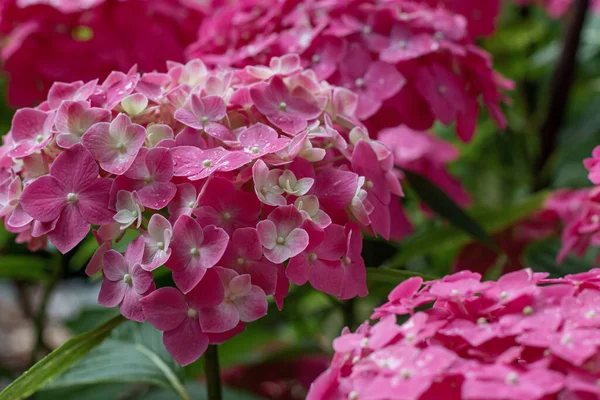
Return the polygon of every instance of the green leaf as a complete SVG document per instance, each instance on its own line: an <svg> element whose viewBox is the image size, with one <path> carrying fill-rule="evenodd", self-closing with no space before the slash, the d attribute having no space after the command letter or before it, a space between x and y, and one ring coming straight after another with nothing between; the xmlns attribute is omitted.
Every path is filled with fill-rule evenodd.
<svg viewBox="0 0 600 400"><path fill-rule="evenodd" d="M484 228L481 227L477 221L470 216L459 206L444 192L426 178L422 176L409 171L404 171L407 179L410 185L417 193L423 202L429 206L433 211L456 227L466 232L483 243L493 248L497 248L496 244Z"/></svg>
<svg viewBox="0 0 600 400"><path fill-rule="evenodd" d="M51 273L49 266L49 260L30 255L0 255L0 278L18 279L32 281L47 281Z"/></svg>
<svg viewBox="0 0 600 400"><path fill-rule="evenodd" d="M157 391L153 391L134 400L178 400L177 396L172 392L164 390ZM206 388L205 386L198 383L190 383L186 385L186 389L190 394L191 398L195 400L208 400ZM259 400L259 398L251 394L227 388L223 388L223 398L229 400Z"/></svg>
<svg viewBox="0 0 600 400"><path fill-rule="evenodd" d="M471 242L472 238L459 229L452 226L438 226L408 237L399 244L401 249L395 257L385 264L395 266L403 265L409 260L415 257L424 255L434 251L442 251L447 252ZM485 207L473 207L470 214L483 224L483 228L489 232L496 233L519 221L540 209L548 194L547 192L540 192L524 200L511 205L506 205L499 209L492 209Z"/></svg>
<svg viewBox="0 0 600 400"><path fill-rule="evenodd" d="M179 367L165 349L162 340L162 333L146 323L142 324L128 322L115 331L102 345L90 352L87 356L49 386L49 388L54 388L97 384L102 383L144 383L173 390L182 399L190 399L182 382L183 369Z"/></svg>
<svg viewBox="0 0 600 400"><path fill-rule="evenodd" d="M63 388L47 390L42 390L35 395L35 400L97 400L120 399L131 390L130 385L126 384L104 384L102 385L92 385L73 388Z"/></svg>
<svg viewBox="0 0 600 400"><path fill-rule="evenodd" d="M28 397L62 374L97 346L100 345L113 329L126 320L120 316L109 321L98 328L92 331L76 336L54 351L37 363L7 387L0 394L0 400L19 400Z"/></svg>
<svg viewBox="0 0 600 400"><path fill-rule="evenodd" d="M561 242L559 238L551 238L546 240L534 243L526 249L524 257L524 265L531 268L537 272L549 272L551 278L558 278L568 274L572 274L585 272L594 267L595 261L596 251L589 251L583 258L579 258L573 255L569 255L561 264L556 264L556 258L561 246Z"/></svg>

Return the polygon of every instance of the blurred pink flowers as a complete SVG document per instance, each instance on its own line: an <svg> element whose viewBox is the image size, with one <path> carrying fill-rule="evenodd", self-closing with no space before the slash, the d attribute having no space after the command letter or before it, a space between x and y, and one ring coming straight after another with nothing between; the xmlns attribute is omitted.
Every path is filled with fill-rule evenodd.
<svg viewBox="0 0 600 400"><path fill-rule="evenodd" d="M186 0L92 0L84 1L62 0L57 1L39 0L6 0L0 6L0 33L4 40L0 53L4 69L9 75L8 95L10 104L16 107L31 106L44 99L54 82L69 82L78 80L105 79L112 70L127 70L136 64L141 71L163 70L166 59L183 63L185 47L195 40L197 28L205 11L200 4L196 5ZM33 57L37 62L30 62ZM154 50L160 48L160 52Z"/></svg>
<svg viewBox="0 0 600 400"><path fill-rule="evenodd" d="M553 280L544 280L547 274L538 274L526 269L505 275L496 282L480 282L481 275L466 270L425 284L418 276L405 281L390 293L388 302L374 311L373 318L381 320L371 327L366 321L352 334L347 328L333 344L336 353L329 369L313 383L307 399L382 399L500 399L504 400L561 398L568 399L590 399L599 397L597 357L600 351L600 316L597 303L600 293L600 270L594 269L589 272ZM409 315L408 321L396 326L397 316ZM416 312L417 307L433 303L431 308Z"/></svg>
<svg viewBox="0 0 600 400"><path fill-rule="evenodd" d="M270 1L237 1L215 9L211 17L204 20L200 28L197 41L188 48L188 55L199 58L212 65L248 66L247 71L253 78L276 74L286 76L297 68L291 58L273 63L272 59L293 51L301 56L302 66L312 68L317 78L354 91L359 95L356 114L375 135L380 129L404 124L415 130L427 130L436 119L446 124L456 122L458 135L463 141L469 141L474 133L481 99L501 128L507 124L499 105L508 100L501 91L514 85L493 71L491 57L475 45L475 37L492 33L500 7L500 1L430 0L426 1L400 0L377 2L368 0L352 1L316 1L308 3L296 0L286 0L274 3ZM288 104L283 88L276 79L270 86L251 92L257 106L276 126L289 131L303 128L294 121L300 114L313 112L310 106L297 99L294 104ZM268 92L273 101L269 103L262 101L259 94ZM269 64L269 67L255 67L256 64Z"/></svg>

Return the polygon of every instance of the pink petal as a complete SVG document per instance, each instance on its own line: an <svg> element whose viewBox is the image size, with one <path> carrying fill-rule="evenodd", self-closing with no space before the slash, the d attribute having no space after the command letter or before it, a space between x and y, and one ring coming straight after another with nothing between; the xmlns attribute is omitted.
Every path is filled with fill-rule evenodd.
<svg viewBox="0 0 600 400"><path fill-rule="evenodd" d="M358 181L358 175L352 172L335 169L327 169L316 178L313 187L309 193L318 197L320 205L328 214L330 210L338 210L343 209L350 204L356 192Z"/></svg>
<svg viewBox="0 0 600 400"><path fill-rule="evenodd" d="M225 295L225 291L223 283L216 269L209 269L196 287L186 295L187 303L194 309L198 310L204 307L215 307L222 303Z"/></svg>
<svg viewBox="0 0 600 400"><path fill-rule="evenodd" d="M216 264L222 257L227 247L229 241L229 237L225 231L212 225L210 225L204 228L204 240L200 249L200 257L203 268L210 268Z"/></svg>
<svg viewBox="0 0 600 400"><path fill-rule="evenodd" d="M90 182L91 183L84 187L77 193L78 198L77 205L84 219L91 224L98 225L105 225L113 222L113 217L115 213L109 209L109 194L113 181L106 178L97 178Z"/></svg>
<svg viewBox="0 0 600 400"><path fill-rule="evenodd" d="M68 204L67 197L68 193L57 179L51 176L42 176L25 187L20 202L26 212L35 219L42 222L48 222L58 218L63 208Z"/></svg>
<svg viewBox="0 0 600 400"><path fill-rule="evenodd" d="M122 254L114 250L108 250L103 257L103 263L104 267L103 270L105 278L108 280L117 282L118 281L123 281L124 275L129 273L129 267Z"/></svg>
<svg viewBox="0 0 600 400"><path fill-rule="evenodd" d="M286 276L295 284L299 286L304 285L308 281L312 267L309 261L308 255L306 254L301 254L295 257L290 260L286 269Z"/></svg>
<svg viewBox="0 0 600 400"><path fill-rule="evenodd" d="M128 287L128 290L126 290L124 295L123 300L119 308L122 315L127 318L134 321L141 322L145 321L145 317L141 302L140 301L143 296L132 289Z"/></svg>
<svg viewBox="0 0 600 400"><path fill-rule="evenodd" d="M173 229L173 240L171 246L173 253L171 258L167 264L168 269L176 270L184 268L191 261L190 252L193 247L199 249L204 240L204 231L194 219L186 215L182 215L176 222Z"/></svg>
<svg viewBox="0 0 600 400"><path fill-rule="evenodd" d="M48 236L54 246L63 254L67 253L83 240L89 231L90 227L89 223L87 223L79 211L76 206L69 204L64 207L56 225L55 229L48 233Z"/></svg>
<svg viewBox="0 0 600 400"><path fill-rule="evenodd" d="M144 297L141 301L142 306L147 320L157 329L164 331L175 329L179 325L186 319L189 308L182 293L174 287L164 287L157 290Z"/></svg>
<svg viewBox="0 0 600 400"><path fill-rule="evenodd" d="M175 184L168 182L154 182L144 186L137 190L142 205L154 210L159 210L167 206L171 200L175 197L177 190Z"/></svg>
<svg viewBox="0 0 600 400"><path fill-rule="evenodd" d="M238 310L235 305L227 302L224 302L217 306L210 308L203 308L199 310L199 314L200 324L203 330L203 331L211 333L221 333L233 329L240 322L240 316Z"/></svg>
<svg viewBox="0 0 600 400"><path fill-rule="evenodd" d="M251 281L251 276L248 274L238 275L233 277L229 282L228 287L231 294L235 296L239 296L247 294L251 290L252 286Z"/></svg>
<svg viewBox="0 0 600 400"><path fill-rule="evenodd" d="M189 259L187 263L181 268L173 271L172 274L173 280L179 289L186 294L193 290L202 279L207 271L208 270L201 265L200 257L194 257ZM169 265L174 258L173 253L168 262Z"/></svg>
<svg viewBox="0 0 600 400"><path fill-rule="evenodd" d="M136 264L132 269L133 288L135 292L141 296L147 292L150 288L152 286L154 277L152 273L141 268L140 264Z"/></svg>
<svg viewBox="0 0 600 400"><path fill-rule="evenodd" d="M151 177L156 180L163 182L169 182L173 176L173 160L169 149L158 147L150 150L147 154L145 160L146 165Z"/></svg>
<svg viewBox="0 0 600 400"><path fill-rule="evenodd" d="M329 261L317 260L310 268L310 284L315 289L334 296L340 296L342 292L342 287L344 280L345 272L339 261Z"/></svg>
<svg viewBox="0 0 600 400"><path fill-rule="evenodd" d="M128 288L127 284L121 280L117 282L106 279L103 280L98 299L98 303L107 307L114 307L120 304L123 299Z"/></svg>
<svg viewBox="0 0 600 400"><path fill-rule="evenodd" d="M185 366L190 364L200 358L207 348L209 342L208 337L201 329L197 319L186 318L177 328L164 332L163 337L163 342L167 350L180 365Z"/></svg>
<svg viewBox="0 0 600 400"><path fill-rule="evenodd" d="M210 344L222 344L231 339L237 335L245 331L246 327L244 323L240 321L236 327L231 330L221 333L212 333L208 334Z"/></svg>
<svg viewBox="0 0 600 400"><path fill-rule="evenodd" d="M240 228L235 231L232 236L232 244L239 257L252 260L259 260L262 256L262 247L257 229L252 228Z"/></svg>
<svg viewBox="0 0 600 400"><path fill-rule="evenodd" d="M269 214L268 219L273 222L276 226L278 235L283 237L287 237L291 232L302 224L303 220L302 216L298 210L292 205L288 205L286 206L278 207Z"/></svg>
<svg viewBox="0 0 600 400"><path fill-rule="evenodd" d="M91 153L80 144L75 145L61 153L54 162L50 170L50 174L58 180L64 186L66 191L77 193L82 187L86 187L98 177L99 169Z"/></svg>
<svg viewBox="0 0 600 400"><path fill-rule="evenodd" d="M105 242L98 248L90 260L84 272L89 276L94 275L103 269L103 258L104 254L112 248L112 242Z"/></svg>
<svg viewBox="0 0 600 400"><path fill-rule="evenodd" d="M286 238L285 243L288 248L290 252L290 257L294 257L304 251L308 245L309 241L309 236L307 232L303 229L296 228ZM278 263L276 260L272 262Z"/></svg>
<svg viewBox="0 0 600 400"><path fill-rule="evenodd" d="M265 220L259 222L256 227L259 238L261 245L265 247L265 249L272 249L276 246L277 240L278 235L276 226L274 222L269 220Z"/></svg>
<svg viewBox="0 0 600 400"><path fill-rule="evenodd" d="M251 322L263 317L267 314L268 305L265 293L262 289L257 286L252 286L252 287L249 293L235 300L239 315L240 320L244 322Z"/></svg>

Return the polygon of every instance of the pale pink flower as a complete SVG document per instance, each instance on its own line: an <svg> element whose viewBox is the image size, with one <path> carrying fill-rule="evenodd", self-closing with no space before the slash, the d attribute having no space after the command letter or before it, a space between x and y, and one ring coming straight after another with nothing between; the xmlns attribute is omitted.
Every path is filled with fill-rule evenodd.
<svg viewBox="0 0 600 400"><path fill-rule="evenodd" d="M116 200L116 213L113 217L114 221L119 224L121 230L125 230L133 224L137 230L140 228L143 218L144 208L136 191L130 192L125 190L121 190L117 193Z"/></svg>
<svg viewBox="0 0 600 400"><path fill-rule="evenodd" d="M283 196L284 190L279 184L279 179L282 175L283 171L279 169L270 170L262 160L257 160L252 169L252 173L254 184L255 193L259 200L265 204L273 206L283 206L287 204L285 197Z"/></svg>
<svg viewBox="0 0 600 400"><path fill-rule="evenodd" d="M12 157L24 157L30 155L43 149L49 144L53 137L52 129L54 122L56 113L43 111L31 108L24 108L17 111L14 116L12 123L11 136L14 143L12 148L8 154Z"/></svg>
<svg viewBox="0 0 600 400"><path fill-rule="evenodd" d="M322 110L315 105L310 103L304 99L291 93L281 78L274 76L268 84L263 83L253 87L250 90L251 97L259 111L267 117L271 123L286 132L294 135L299 133L308 126L308 121L314 120L321 114Z"/></svg>
<svg viewBox="0 0 600 400"><path fill-rule="evenodd" d="M141 126L137 124L133 124L130 119L126 114L120 114L110 122L101 122L96 124L89 128L82 138L82 143L92 154L104 170L116 175L122 175L130 168L146 138L145 129Z"/></svg>
<svg viewBox="0 0 600 400"><path fill-rule="evenodd" d="M267 219L259 222L256 227L258 232L261 245L264 247L264 254L267 259L275 263L281 263L299 254L308 246L309 236L305 229L301 228L303 220L302 216L298 210L292 205L278 207L272 211L267 218Z"/></svg>
<svg viewBox="0 0 600 400"><path fill-rule="evenodd" d="M324 229L332 223L331 219L324 211L320 209L318 197L313 195L309 195L303 196L297 198L294 204L295 206L300 212L304 218L310 220L319 226Z"/></svg>
<svg viewBox="0 0 600 400"><path fill-rule="evenodd" d="M124 98L121 102L121 107L130 117L134 117L139 116L145 112L151 110L147 110L148 102L148 98L144 94L140 93L134 93Z"/></svg>
<svg viewBox="0 0 600 400"><path fill-rule="evenodd" d="M286 274L292 282L298 285L304 285L308 280L313 288L334 296L340 296L342 292L342 287L344 283L345 270L340 263L340 259L346 254L346 243L345 230L343 226L332 224L327 227L317 241L315 237L311 237L309 246L301 253L291 259L286 270Z"/></svg>
<svg viewBox="0 0 600 400"><path fill-rule="evenodd" d="M153 276L151 272L146 271L142 269L141 264L144 247L143 240L138 238L128 246L125 256L114 250L107 251L103 256L103 272L104 278L98 299L99 303L108 307L114 307L118 305L122 315L129 319L140 322L144 322L145 318L140 299L154 290Z"/></svg>
<svg viewBox="0 0 600 400"><path fill-rule="evenodd" d="M286 77L297 73L301 71L300 58L297 54L288 54L281 57L272 57L269 62L269 67L263 66L248 66L244 69L247 73L261 80L265 80L277 75L277 76Z"/></svg>
<svg viewBox="0 0 600 400"><path fill-rule="evenodd" d="M22 194L22 183L20 178L15 176L16 177L4 179L4 182L0 183L0 217L4 217L4 223L12 230L22 228L29 224L34 219L24 211L20 202L20 198Z"/></svg>
<svg viewBox="0 0 600 400"><path fill-rule="evenodd" d="M193 181L205 178L216 172L222 171L224 172L236 170L251 161L250 157L244 153L239 151L228 151L221 147L217 147L205 150L190 146L180 146L171 150L174 163L174 176L184 176Z"/></svg>
<svg viewBox="0 0 600 400"><path fill-rule="evenodd" d="M110 180L98 177L99 170L90 153L82 145L75 145L59 155L52 165L49 175L40 177L25 188L21 197L20 202L26 212L36 220L42 222L57 221L55 229L48 233L50 240L62 253L68 252L84 238L89 230L89 224L100 225L111 223L113 214L108 208L108 197L111 184Z"/></svg>
<svg viewBox="0 0 600 400"><path fill-rule="evenodd" d="M193 211L197 206L197 195L196 188L191 183L183 183L176 186L176 194L168 205L168 210L171 220L175 221L182 215L191 215Z"/></svg>
<svg viewBox="0 0 600 400"><path fill-rule="evenodd" d="M172 253L165 266L173 271L173 279L182 292L188 293L201 281L207 269L213 267L222 257L226 249L229 239L228 235L223 229L210 225L203 228L191 217L182 214L174 225L171 246Z"/></svg>
<svg viewBox="0 0 600 400"><path fill-rule="evenodd" d="M266 315L268 307L265 292L259 287L251 283L251 276L247 274L239 275L234 270L216 267L208 272L195 290L203 292L202 307L198 310L200 325L205 333L219 333L228 331L235 328L241 322L251 322Z"/></svg>
<svg viewBox="0 0 600 400"><path fill-rule="evenodd" d="M222 259L217 263L221 266L235 270L240 275L247 274L251 276L252 284L261 287L267 295L274 294L276 289L278 272L278 267L263 256L263 250L257 230L253 228L247 227L237 229L234 231L230 241Z"/></svg>
<svg viewBox="0 0 600 400"><path fill-rule="evenodd" d="M359 119L367 119L374 115L382 105L384 100L387 100L399 92L405 84L406 80L394 66L380 61L373 61L367 51L359 46L356 42L349 46L344 59L340 63L339 69L340 73L340 78L332 82L343 86L355 92L359 95L359 99L357 109L357 115Z"/></svg>
<svg viewBox="0 0 600 400"><path fill-rule="evenodd" d="M76 144L81 142L81 138L92 125L101 122L109 122L111 118L110 111L101 108L91 107L89 102L81 101L64 101L58 109L56 116L56 128L59 133L56 138L57 144L64 148L68 148Z"/></svg>
<svg viewBox="0 0 600 400"><path fill-rule="evenodd" d="M295 175L291 170L287 169L281 175L278 179L279 186L289 195L298 196L302 196L306 194L310 189L314 183L314 178L305 178L297 179Z"/></svg>
<svg viewBox="0 0 600 400"><path fill-rule="evenodd" d="M133 163L127 171L116 179L111 190L112 197L121 190L136 191L143 206L151 209L158 210L167 206L176 194L177 188L171 181L173 177L173 162L171 154L168 149L161 147L157 147L149 150L145 148L141 148Z"/></svg>
<svg viewBox="0 0 600 400"><path fill-rule="evenodd" d="M166 218L159 214L154 214L149 220L147 232L142 236L144 241L144 250L141 265L146 270L151 271L164 264L169 258L171 254L170 244L173 236L173 228Z"/></svg>
<svg viewBox="0 0 600 400"><path fill-rule="evenodd" d="M67 102L71 102L87 101L96 90L98 81L96 79L88 82L78 81L70 83L58 82L53 83L48 93L48 106L52 109L58 109L61 105L63 101Z"/></svg>
<svg viewBox="0 0 600 400"><path fill-rule="evenodd" d="M144 297L141 302L146 319L157 329L163 331L163 342L167 350L180 365L187 365L197 360L207 349L209 342L209 336L203 332L200 326L198 310L203 306L203 301L206 294L199 290L193 290L185 296L178 290L172 287L165 287L157 290Z"/></svg>
<svg viewBox="0 0 600 400"><path fill-rule="evenodd" d="M261 123L257 123L246 129L241 132L238 140L244 151L250 158L255 159L260 158L267 154L275 153L284 149L290 142L290 140L286 138L280 138L276 131L272 128Z"/></svg>
<svg viewBox="0 0 600 400"><path fill-rule="evenodd" d="M233 140L234 137L230 129L220 122L226 115L226 105L222 98L218 96L208 96L201 98L196 95L192 95L186 102L183 107L177 110L174 115L175 119L192 128L202 130L208 134L220 140Z"/></svg>

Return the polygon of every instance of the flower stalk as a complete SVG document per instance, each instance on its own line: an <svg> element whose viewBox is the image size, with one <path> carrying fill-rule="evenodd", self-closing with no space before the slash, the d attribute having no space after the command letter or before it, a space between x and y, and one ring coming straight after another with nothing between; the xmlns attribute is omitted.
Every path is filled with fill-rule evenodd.
<svg viewBox="0 0 600 400"><path fill-rule="evenodd" d="M217 345L209 345L207 350L204 355L205 363L205 369L207 384L208 400L222 400L222 387Z"/></svg>

